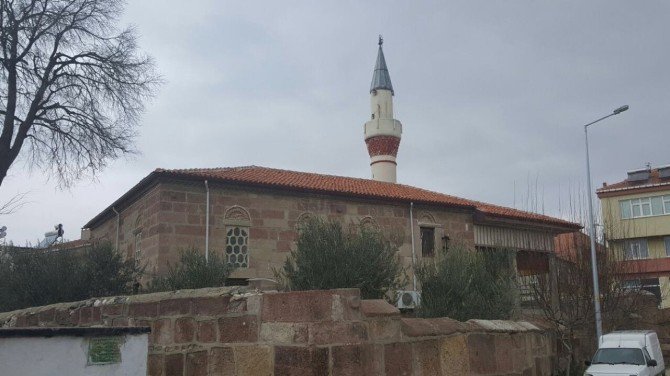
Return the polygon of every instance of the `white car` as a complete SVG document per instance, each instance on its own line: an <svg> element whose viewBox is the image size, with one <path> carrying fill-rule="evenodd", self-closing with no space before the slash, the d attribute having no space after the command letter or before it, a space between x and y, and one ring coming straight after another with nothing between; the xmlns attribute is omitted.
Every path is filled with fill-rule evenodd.
<svg viewBox="0 0 670 376"><path fill-rule="evenodd" d="M652 331L617 331L599 337L599 347L592 360L586 362L587 367L584 376L650 376L665 375L665 366L657 334Z"/></svg>

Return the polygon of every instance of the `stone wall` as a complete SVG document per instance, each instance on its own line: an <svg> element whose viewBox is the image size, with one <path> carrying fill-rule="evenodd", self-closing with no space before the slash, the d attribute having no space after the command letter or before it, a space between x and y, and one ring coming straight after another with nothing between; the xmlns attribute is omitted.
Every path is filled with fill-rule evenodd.
<svg viewBox="0 0 670 376"><path fill-rule="evenodd" d="M210 229L209 238L210 252L225 257L226 231L232 226L243 226L249 228L249 267L237 267L232 278L273 278L272 268L281 267L289 252L295 245L299 221L309 216L340 219L346 225L357 225L363 223L380 229L399 246L399 254L405 265L410 267L412 258L409 206L390 202L322 195L305 192L298 193L286 191L223 185L210 182ZM129 256L134 256L136 234L141 233L141 242L143 261L148 263L148 271L161 273L169 262L174 264L179 258L180 251L189 248L195 248L204 253L206 226L206 189L203 181L191 183L161 182L126 208L120 209L120 224L119 249ZM421 260L421 245L419 225L435 226L435 247L439 250L443 245L442 237L446 235L452 239L474 245L474 229L472 212L434 206L414 205L414 239L417 258ZM92 239L109 239L114 244L116 233L117 217L111 217L90 231Z"/></svg>
<svg viewBox="0 0 670 376"><path fill-rule="evenodd" d="M150 327L148 370L149 376L261 375L549 375L555 363L555 341L552 335L527 322L486 321L474 320L463 323L446 318L432 319L402 318L398 310L381 300L361 300L358 289L280 293L262 293L244 288L216 288L99 299L53 305L0 314L0 327L61 326L137 326Z"/></svg>

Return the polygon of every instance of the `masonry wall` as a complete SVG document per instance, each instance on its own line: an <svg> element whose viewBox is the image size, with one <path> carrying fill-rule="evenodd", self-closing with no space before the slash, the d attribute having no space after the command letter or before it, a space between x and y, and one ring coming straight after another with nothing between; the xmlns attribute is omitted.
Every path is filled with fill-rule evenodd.
<svg viewBox="0 0 670 376"><path fill-rule="evenodd" d="M0 314L0 327L53 326L149 326L152 330L149 341L148 376L255 375L549 375L555 363L555 340L551 334L527 322L486 321L474 320L463 323L446 318L434 319L402 318L397 309L380 300L361 300L358 289L263 294L245 289L218 288L90 300L76 303L61 304Z"/></svg>
<svg viewBox="0 0 670 376"><path fill-rule="evenodd" d="M384 202L264 189L238 188L210 183L210 232L209 236L210 252L225 257L226 239L226 228L240 224L249 227L249 268L238 268L232 278L273 277L272 267L280 267L295 243L298 225L301 220L310 216L341 219L345 225L357 225L361 223L381 229L400 247L400 255L405 265L411 265L412 256L409 205L401 205ZM120 248L130 255L134 246L134 235L140 227L133 225L135 218L148 218L142 227L148 229L146 239L143 230L142 253L149 265L149 270L160 273L166 268L168 262L173 263L177 261L181 250L192 247L204 252L206 227L206 192L204 182L190 183L161 183L148 194L121 212L121 227ZM421 259L420 225L435 226L435 250L443 246L442 236L448 235L452 240L474 244L474 234L472 213L433 207L414 205L414 239L417 258ZM111 218L92 231L92 237L109 236L115 232L116 218Z"/></svg>
<svg viewBox="0 0 670 376"><path fill-rule="evenodd" d="M91 229L91 239L110 242L113 246L117 246L117 222L118 224L118 248L122 254L129 258L135 258L135 252L137 248L136 240L139 233L139 244L141 252L141 257L145 260L150 260L159 254L159 238L161 231L161 220L159 216L161 212L161 192L158 186L154 186L126 208L118 208L118 220L116 215L106 220L99 226Z"/></svg>

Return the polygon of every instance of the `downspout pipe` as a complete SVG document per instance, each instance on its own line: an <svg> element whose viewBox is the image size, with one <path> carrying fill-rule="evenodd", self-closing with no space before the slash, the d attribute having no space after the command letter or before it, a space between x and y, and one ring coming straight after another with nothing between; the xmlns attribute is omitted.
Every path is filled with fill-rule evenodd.
<svg viewBox="0 0 670 376"><path fill-rule="evenodd" d="M114 208L116 207L112 207L113 212L116 214L117 218L116 234L115 247L116 252L119 252L119 247L118 249L119 244L120 228L120 212L119 212Z"/></svg>
<svg viewBox="0 0 670 376"><path fill-rule="evenodd" d="M413 291L417 291L416 265L415 241L414 236L414 232L413 209L413 202L410 202L410 221L411 239L412 261L413 288Z"/></svg>
<svg viewBox="0 0 670 376"><path fill-rule="evenodd" d="M205 258L207 263L208 263L209 255L209 239L210 217L210 192L207 179L204 182L206 190L206 223L205 246Z"/></svg>

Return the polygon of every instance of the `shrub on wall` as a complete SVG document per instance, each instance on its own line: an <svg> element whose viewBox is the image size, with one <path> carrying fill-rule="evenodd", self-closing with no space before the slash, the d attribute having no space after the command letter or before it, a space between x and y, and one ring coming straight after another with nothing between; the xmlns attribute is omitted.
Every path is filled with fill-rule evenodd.
<svg viewBox="0 0 670 376"><path fill-rule="evenodd" d="M276 277L285 288L292 290L314 290L344 288L359 288L363 299L378 299L388 297L403 285L405 273L396 253L397 249L378 231L361 226L351 231L345 231L340 222L334 220L326 221L316 218L312 218L303 223L299 233L296 249L290 254L282 268L275 271Z"/></svg>
<svg viewBox="0 0 670 376"><path fill-rule="evenodd" d="M184 289L193 289L209 287L217 287L224 286L227 279L233 269L222 257L217 254L213 253L209 255L209 260L206 259L204 254L195 249L191 249L181 252L180 262L175 265L169 264L167 273L163 276L154 277L150 282L149 287L149 291L166 291Z"/></svg>
<svg viewBox="0 0 670 376"><path fill-rule="evenodd" d="M513 265L512 261L513 253L501 250L489 251L472 251L461 245L456 245L444 252L433 262L426 262L417 268L417 276L421 284L421 305L418 314L423 317L448 317L462 321L473 319L509 319L514 311L516 294Z"/></svg>
<svg viewBox="0 0 670 376"><path fill-rule="evenodd" d="M0 251L0 311L8 311L28 307L45 305L60 302L74 301L97 297L132 293L134 285L143 271L131 260L126 260L107 243L103 243L87 248L74 251L69 250L55 251L36 249L27 249L8 248Z"/></svg>

